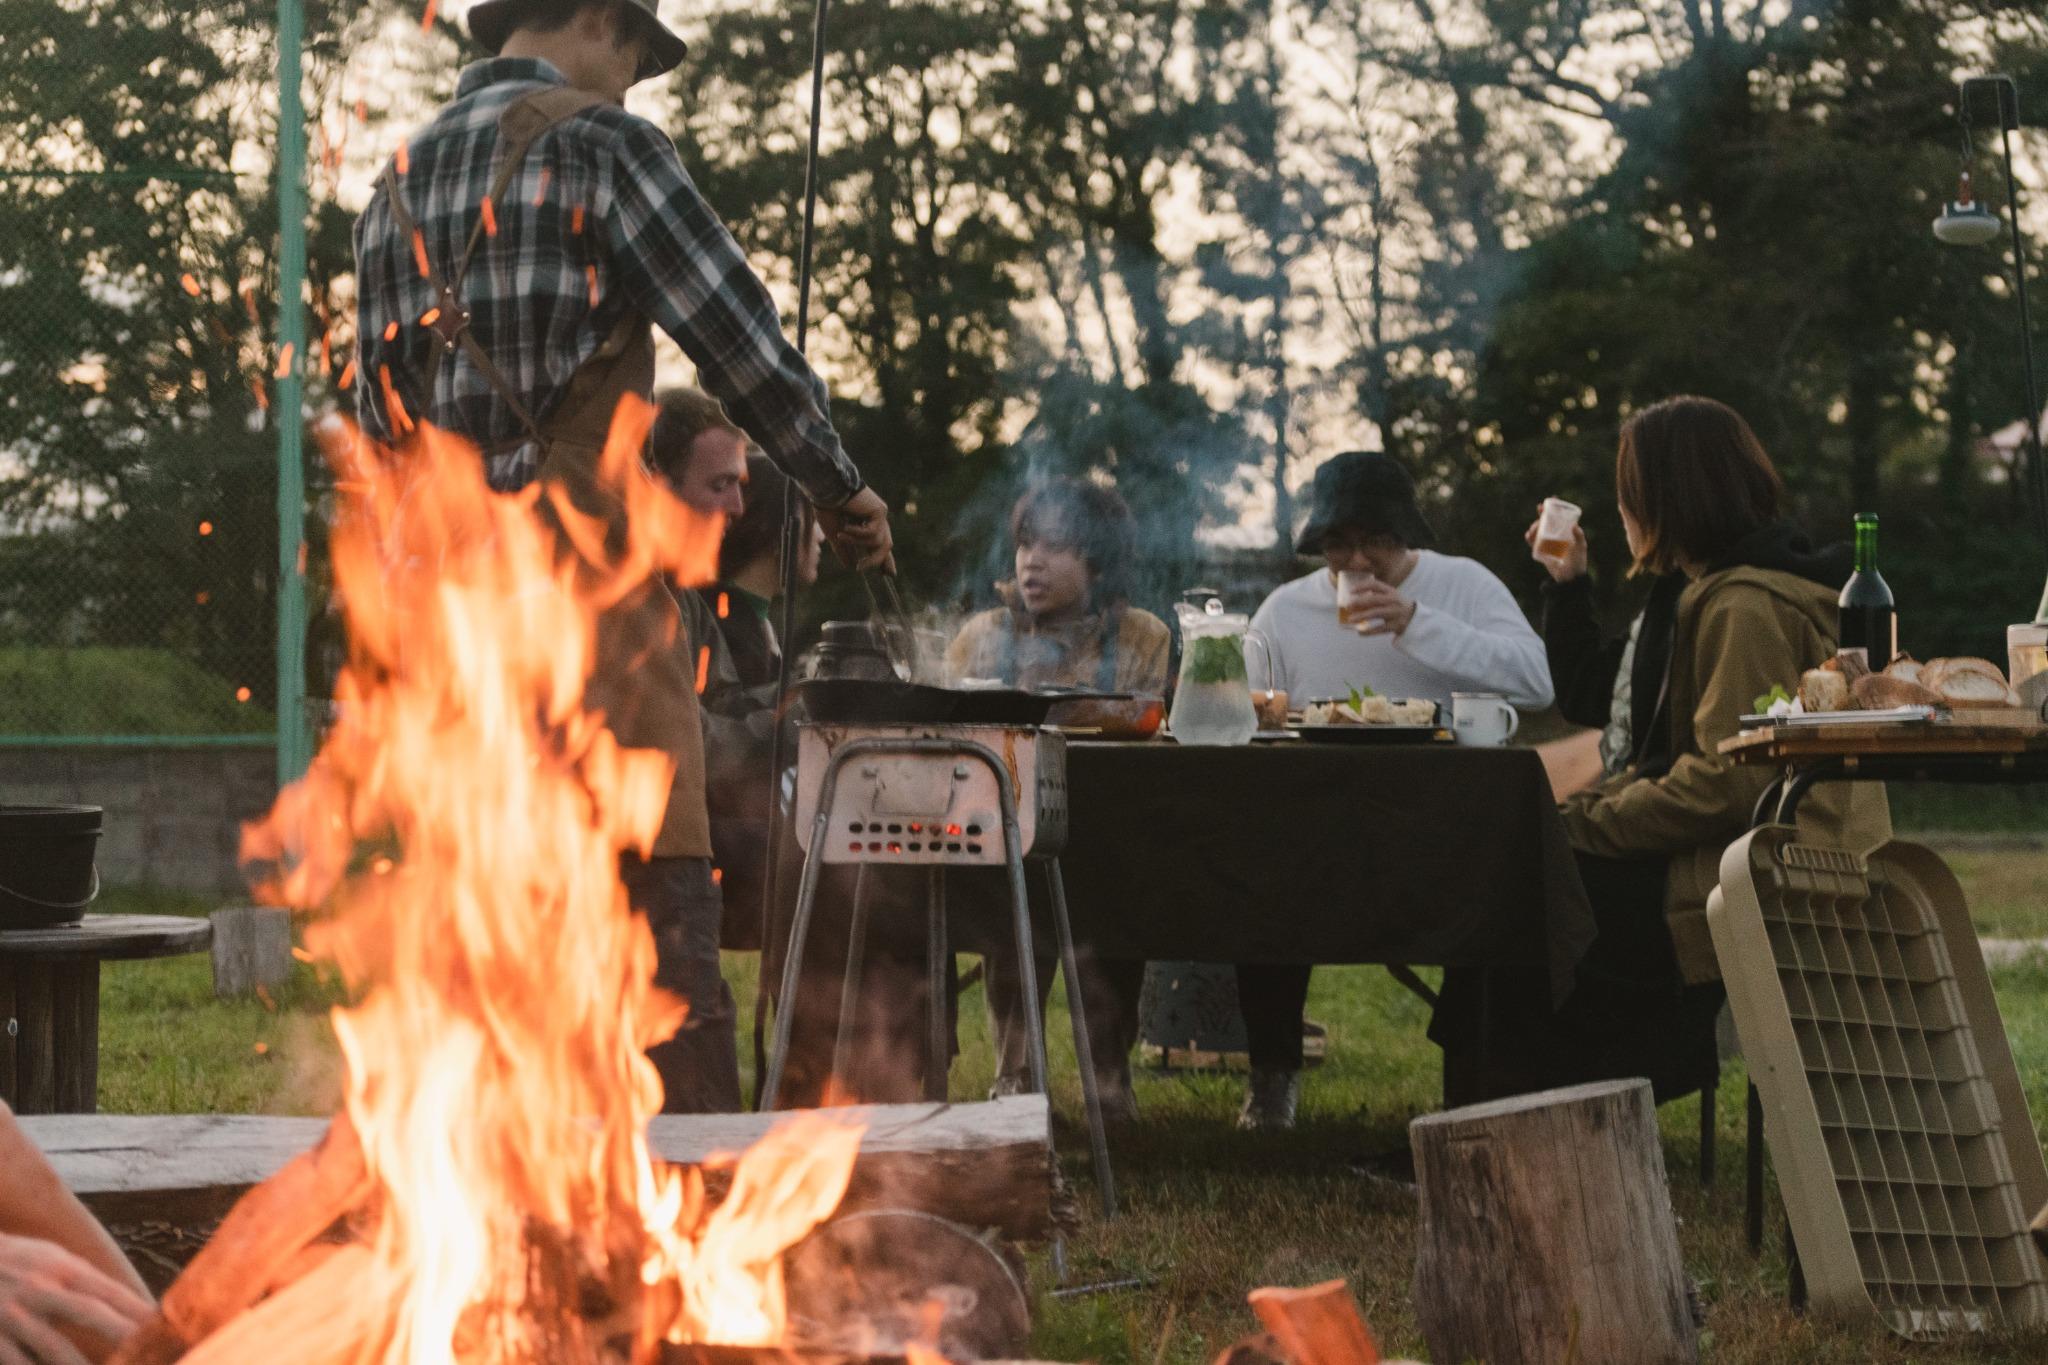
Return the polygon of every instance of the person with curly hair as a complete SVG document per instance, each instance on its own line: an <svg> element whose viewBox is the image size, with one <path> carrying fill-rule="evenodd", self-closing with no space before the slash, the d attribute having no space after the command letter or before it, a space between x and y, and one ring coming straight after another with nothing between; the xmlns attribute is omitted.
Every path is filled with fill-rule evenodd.
<svg viewBox="0 0 2048 1365"><path fill-rule="evenodd" d="M948 648L948 669L954 680L985 679L1021 687L1080 686L1106 691L1160 693L1166 685L1172 634L1161 618L1130 604L1136 538L1134 518L1124 500L1110 488L1067 478L1033 487L1016 502L1009 517L1015 576L997 586L1003 604L970 618ZM1100 959L1083 946L1077 949L1081 993L1105 1116L1135 1117L1129 1058L1135 1040L1144 962ZM1019 1093L1028 1085L1028 1045L1017 962L1013 951L992 953L986 960L987 992L999 1054L995 1094ZM1042 1014L1055 966L1049 957L1036 965Z"/></svg>

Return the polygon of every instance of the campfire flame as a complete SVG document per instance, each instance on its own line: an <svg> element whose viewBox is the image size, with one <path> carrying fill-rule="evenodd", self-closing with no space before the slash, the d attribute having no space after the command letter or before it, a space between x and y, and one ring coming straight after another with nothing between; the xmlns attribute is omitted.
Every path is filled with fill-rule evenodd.
<svg viewBox="0 0 2048 1365"><path fill-rule="evenodd" d="M412 1362L651 1358L661 1341L773 1345L785 1336L781 1253L836 1209L850 1178L859 1130L815 1116L784 1127L735 1160L725 1200L708 1200L701 1171L657 1165L645 1135L662 1090L644 1050L682 1024L682 1004L653 988L653 936L627 906L618 859L652 847L673 773L663 754L621 749L582 699L594 662L595 620L665 573L689 583L712 578L721 523L678 502L645 473L639 456L653 409L628 399L599 461L598 485L624 507L624 533L573 504L559 484L491 494L476 449L421 422L402 451L385 450L336 422L328 443L342 497L331 552L351 648L338 688L339 716L309 771L244 838L244 860L273 870L261 888L277 901L319 911L305 932L309 956L338 970L352 1001L332 1013L347 1072L345 1102L376 1197L354 1217L359 1245L322 1267L323 1290L339 1298L327 1327L353 1338L319 1350L320 1358ZM291 1358L303 1340L269 1342L274 1358ZM260 1313L236 1323L241 1349Z"/></svg>

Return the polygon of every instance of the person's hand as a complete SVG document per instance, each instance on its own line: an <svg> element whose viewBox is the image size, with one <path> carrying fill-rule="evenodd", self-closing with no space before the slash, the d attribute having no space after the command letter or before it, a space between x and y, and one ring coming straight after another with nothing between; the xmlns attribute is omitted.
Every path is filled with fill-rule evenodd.
<svg viewBox="0 0 2048 1365"><path fill-rule="evenodd" d="M817 516L841 561L849 567L859 570L879 568L894 574L893 543L886 503L870 488L865 487L838 508L818 508Z"/></svg>
<svg viewBox="0 0 2048 1365"><path fill-rule="evenodd" d="M1418 605L1384 581L1375 577L1351 593L1346 602L1346 610L1356 632L1363 636L1387 634L1397 637L1405 631L1414 617Z"/></svg>
<svg viewBox="0 0 2048 1365"><path fill-rule="evenodd" d="M1588 569L1588 543L1582 526L1575 524L1572 529L1572 539L1570 548L1561 560L1542 556L1535 557L1557 583L1568 582L1584 575ZM1540 521L1531 523L1525 533L1525 541L1530 547L1533 555Z"/></svg>
<svg viewBox="0 0 2048 1365"><path fill-rule="evenodd" d="M55 1243L35 1238L0 1235L0 1361L12 1365L86 1365L104 1359L152 1316L154 1309L146 1299Z"/></svg>

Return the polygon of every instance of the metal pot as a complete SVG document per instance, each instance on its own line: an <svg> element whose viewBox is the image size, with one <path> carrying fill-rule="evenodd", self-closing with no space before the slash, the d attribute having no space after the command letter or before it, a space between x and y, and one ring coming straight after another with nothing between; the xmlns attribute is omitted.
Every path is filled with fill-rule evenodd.
<svg viewBox="0 0 2048 1365"><path fill-rule="evenodd" d="M875 681L897 681L897 673L877 627L868 621L831 621L823 626L820 642L805 653L799 663L798 679L805 682L824 679L863 679Z"/></svg>

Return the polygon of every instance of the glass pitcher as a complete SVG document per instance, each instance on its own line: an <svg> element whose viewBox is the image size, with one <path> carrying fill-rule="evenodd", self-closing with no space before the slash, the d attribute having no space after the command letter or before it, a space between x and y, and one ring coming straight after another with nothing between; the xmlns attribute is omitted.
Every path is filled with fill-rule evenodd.
<svg viewBox="0 0 2048 1365"><path fill-rule="evenodd" d="M1249 618L1241 613L1227 613L1219 598L1211 597L1199 604L1184 602L1175 605L1182 633L1182 653L1178 682L1168 722L1173 738L1181 744L1245 745L1259 727L1249 685L1246 657L1247 645L1257 645L1271 670L1264 639L1249 629Z"/></svg>

